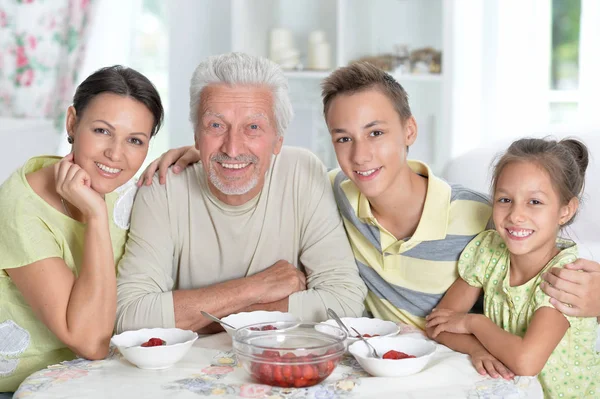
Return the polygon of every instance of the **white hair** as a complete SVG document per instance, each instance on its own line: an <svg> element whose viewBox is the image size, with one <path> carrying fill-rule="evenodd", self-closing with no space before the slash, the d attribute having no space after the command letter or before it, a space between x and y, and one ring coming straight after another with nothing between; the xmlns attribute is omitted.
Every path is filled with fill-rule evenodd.
<svg viewBox="0 0 600 399"><path fill-rule="evenodd" d="M277 134L282 137L293 116L293 112L289 94L289 87L287 79L279 65L265 58L236 52L209 57L206 61L199 64L192 76L190 86L190 119L196 132L198 121L198 114L202 89L211 84L244 85L255 85L266 86L273 92L273 111L276 120Z"/></svg>

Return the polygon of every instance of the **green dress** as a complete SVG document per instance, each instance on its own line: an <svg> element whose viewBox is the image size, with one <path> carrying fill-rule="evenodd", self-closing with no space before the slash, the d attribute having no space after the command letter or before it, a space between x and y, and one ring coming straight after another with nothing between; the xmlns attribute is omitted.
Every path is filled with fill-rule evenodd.
<svg viewBox="0 0 600 399"><path fill-rule="evenodd" d="M484 314L504 330L521 337L524 335L535 311L544 306L553 307L547 295L540 289L541 274L552 267L561 267L576 260L578 256L577 246L572 241L557 239L557 245L562 251L552 259L537 276L520 286L510 287L510 254L500 235L493 229L481 233L470 242L461 255L458 266L460 275L469 285L484 289ZM542 371L538 376L547 398L600 398L600 391L597 386L600 382L600 355L595 348L598 325L596 318L566 317L571 325L565 335L552 353Z"/></svg>
<svg viewBox="0 0 600 399"><path fill-rule="evenodd" d="M0 187L0 369L0 392L13 392L28 375L49 365L74 358L75 354L50 331L36 316L4 269L17 268L44 259L55 257L63 259L74 275L78 277L83 251L85 225L66 216L52 207L34 192L27 182L25 175L60 161L60 157L35 157L30 160L20 169L11 175ZM108 211L110 234L116 264L123 254L127 234L128 212L133 192L128 184L105 196Z"/></svg>

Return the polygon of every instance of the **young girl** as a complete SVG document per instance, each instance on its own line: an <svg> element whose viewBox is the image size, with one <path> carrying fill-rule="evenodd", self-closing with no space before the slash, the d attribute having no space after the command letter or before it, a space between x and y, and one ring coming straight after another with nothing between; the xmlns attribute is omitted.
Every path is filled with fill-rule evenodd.
<svg viewBox="0 0 600 399"><path fill-rule="evenodd" d="M595 385L600 379L600 355L595 349L597 318L581 318L564 316L552 306L547 295L541 290L543 274L553 267L561 267L577 259L577 248L574 242L557 237L560 230L572 222L578 207L584 184L584 177L588 162L588 151L584 144L576 140L521 139L513 143L497 163L493 177L493 220L497 230L487 230L474 238L462 253L459 262L459 279L453 284L437 307L427 318L427 331L430 336L453 349L465 352L464 340L458 341L466 334L479 341L489 352L517 375L538 375L546 397L591 398L600 395ZM483 288L485 316L467 313Z"/></svg>

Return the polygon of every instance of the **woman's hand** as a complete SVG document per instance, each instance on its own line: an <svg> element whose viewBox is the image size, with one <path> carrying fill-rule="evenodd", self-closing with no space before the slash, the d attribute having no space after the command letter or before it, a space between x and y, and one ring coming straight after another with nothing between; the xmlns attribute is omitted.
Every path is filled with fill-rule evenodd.
<svg viewBox="0 0 600 399"><path fill-rule="evenodd" d="M172 149L164 153L157 159L150 163L140 177L137 183L138 187L145 185L151 185L154 175L158 170L159 174L159 184L166 184L166 177L168 169L173 165L172 171L177 174L188 166L199 161L200 157L199 151L193 146L187 146L174 149Z"/></svg>
<svg viewBox="0 0 600 399"><path fill-rule="evenodd" d="M440 333L445 332L460 334L470 334L471 332L469 328L470 315L468 313L458 312L447 309L433 309L432 313L426 317L426 328L434 328L431 337L435 339Z"/></svg>
<svg viewBox="0 0 600 399"><path fill-rule="evenodd" d="M545 281L540 285L543 291L552 298L550 301L555 308L564 314L569 316L584 317L600 317L600 264L596 262L584 259L579 259L573 263L565 265L564 268L553 268L541 276Z"/></svg>
<svg viewBox="0 0 600 399"><path fill-rule="evenodd" d="M73 163L74 155L70 153L54 166L55 187L58 194L60 196L78 209L82 214L85 220L97 217L106 217L107 210L105 202L101 195L91 188L91 179L87 172L78 165Z"/></svg>
<svg viewBox="0 0 600 399"><path fill-rule="evenodd" d="M471 360L478 373L481 375L488 375L493 378L501 377L507 380L514 378L515 374L510 370L501 362L489 353L487 350L480 349L470 354Z"/></svg>

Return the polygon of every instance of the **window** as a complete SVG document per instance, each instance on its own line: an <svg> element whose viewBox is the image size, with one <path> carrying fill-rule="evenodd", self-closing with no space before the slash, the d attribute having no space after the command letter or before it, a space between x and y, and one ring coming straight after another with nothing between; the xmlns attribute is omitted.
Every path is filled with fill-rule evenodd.
<svg viewBox="0 0 600 399"><path fill-rule="evenodd" d="M169 134L167 126L169 96L168 83L168 47L167 2L159 0L142 0L141 9L134 28L131 55L131 67L141 72L153 82L160 94L165 112L165 119L158 135L151 140L148 155L144 164L139 173L143 172L145 166L169 149Z"/></svg>
<svg viewBox="0 0 600 399"><path fill-rule="evenodd" d="M579 65L580 43L581 9L581 0L552 0L551 51L551 61L549 103L550 124L557 124L571 122L577 117L579 105Z"/></svg>

